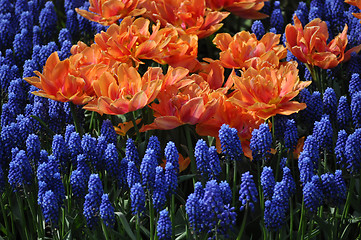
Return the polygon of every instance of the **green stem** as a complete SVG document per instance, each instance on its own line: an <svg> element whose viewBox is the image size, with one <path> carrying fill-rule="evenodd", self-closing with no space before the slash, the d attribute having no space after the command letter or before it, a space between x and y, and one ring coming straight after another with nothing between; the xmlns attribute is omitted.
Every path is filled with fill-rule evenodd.
<svg viewBox="0 0 361 240"><path fill-rule="evenodd" d="M136 234L137 240L140 239L141 239L140 230L140 219L139 212L136 216Z"/></svg>
<svg viewBox="0 0 361 240"><path fill-rule="evenodd" d="M311 239L311 233L313 228L314 222L311 218L311 224L307 227L309 227L307 235L308 240L309 239Z"/></svg>
<svg viewBox="0 0 361 240"><path fill-rule="evenodd" d="M62 208L62 218L61 227L60 238L61 240L64 236L65 232L65 222L66 224L65 217L65 208Z"/></svg>
<svg viewBox="0 0 361 240"><path fill-rule="evenodd" d="M226 165L226 181L229 182L230 182L230 173L229 175L230 169L230 163L228 159L227 158Z"/></svg>
<svg viewBox="0 0 361 240"><path fill-rule="evenodd" d="M277 157L277 162L276 169L275 178L276 182L278 180L278 176L279 172L280 164L282 156L283 147L281 143L280 147L280 151Z"/></svg>
<svg viewBox="0 0 361 240"><path fill-rule="evenodd" d="M186 137L188 148L188 152L191 162L191 169L193 175L194 173L195 177L197 173L195 159L193 149L192 141L190 132L191 130L189 126L185 126L185 131ZM193 176L193 185L195 184L196 180Z"/></svg>
<svg viewBox="0 0 361 240"><path fill-rule="evenodd" d="M248 210L249 209L245 208L245 212L242 222L241 228L237 237L237 240L240 240L243 234L245 228L247 216Z"/></svg>
<svg viewBox="0 0 361 240"><path fill-rule="evenodd" d="M104 234L105 240L109 240L109 237L108 230L103 221L101 221L102 230Z"/></svg>
<svg viewBox="0 0 361 240"><path fill-rule="evenodd" d="M337 217L339 209L337 206L336 209L335 209L333 218L334 222L333 227L334 225L333 234L333 239L338 239L338 221Z"/></svg>
<svg viewBox="0 0 361 240"><path fill-rule="evenodd" d="M14 233L15 231L14 223L13 214L10 214L11 228L11 232ZM12 210L11 203L12 203L10 198L10 194L8 190L6 190L6 193L5 193L7 197L10 211Z"/></svg>
<svg viewBox="0 0 361 240"><path fill-rule="evenodd" d="M136 138L137 143L140 139L140 134L139 129L137 125L136 120L135 111L133 111L131 115L131 120L134 126L135 131L137 135Z"/></svg>
<svg viewBox="0 0 361 240"><path fill-rule="evenodd" d="M271 128L272 134L272 140L275 141L275 120L273 115L271 118L272 130Z"/></svg>
<svg viewBox="0 0 361 240"><path fill-rule="evenodd" d="M297 239L304 239L305 223L305 212L304 199L302 199L301 215L300 222L298 230Z"/></svg>
<svg viewBox="0 0 361 240"><path fill-rule="evenodd" d="M351 197L352 195L355 182L355 179L352 175L349 188L347 197L346 201L341 218L341 222L342 224L345 218L346 220L347 214L348 216L349 207L351 199Z"/></svg>
<svg viewBox="0 0 361 240"><path fill-rule="evenodd" d="M22 202L17 193L15 193L17 201L19 208L19 212L20 210L21 217L20 222L21 220L21 226L22 224L21 229L22 227L25 234L26 239L30 239L28 235L28 230L27 225L25 221L25 217L24 210L25 210L23 206Z"/></svg>
<svg viewBox="0 0 361 240"><path fill-rule="evenodd" d="M5 224L6 232L7 237L10 239L13 237L10 234L12 233L10 232L11 230L8 225L8 218L6 217L5 208L4 210L4 205L5 205L3 201L2 196L1 197L0 201L2 216L3 214L3 219Z"/></svg>
<svg viewBox="0 0 361 240"><path fill-rule="evenodd" d="M69 103L69 104L71 112L72 115L75 128L75 129L79 134L81 136L83 135L83 131L78 119L77 114L76 108L74 103L70 102Z"/></svg>
<svg viewBox="0 0 361 240"><path fill-rule="evenodd" d="M36 216L36 212L34 208L35 204L35 202L33 198L33 195L29 194L31 195L26 194L25 197L26 200L31 213L33 224L34 222L33 227L34 225L35 229L37 224L34 223L38 223ZM41 229L37 229L37 232L40 234L42 234L42 227ZM26 192L24 188L24 193ZM30 200L31 197L31 202Z"/></svg>
<svg viewBox="0 0 361 240"><path fill-rule="evenodd" d="M293 239L293 203L291 197L290 200L290 239Z"/></svg>
<svg viewBox="0 0 361 240"><path fill-rule="evenodd" d="M234 206L235 208L236 202L236 197L237 193L236 195L237 178L237 165L235 159L234 161L233 176L233 182L232 197L232 206Z"/></svg>
<svg viewBox="0 0 361 240"><path fill-rule="evenodd" d="M153 240L154 238L154 211L151 195L150 191L148 191L149 201L149 208L150 222L149 220L150 224L150 239Z"/></svg>
<svg viewBox="0 0 361 240"><path fill-rule="evenodd" d="M172 239L174 240L175 238L175 196L176 195L172 194L171 201L171 214L172 230Z"/></svg>
<svg viewBox="0 0 361 240"><path fill-rule="evenodd" d="M92 111L91 116L89 127L89 132L91 132L91 129L94 124L95 127L95 123L93 124L94 119L95 115L96 112Z"/></svg>
<svg viewBox="0 0 361 240"><path fill-rule="evenodd" d="M260 163L261 162L257 161L257 170L258 176L257 174L258 178L258 190L259 194L260 204L262 214L262 218L263 220L264 206L264 199L263 195L262 186L260 180L260 171L261 173L260 167L261 169Z"/></svg>

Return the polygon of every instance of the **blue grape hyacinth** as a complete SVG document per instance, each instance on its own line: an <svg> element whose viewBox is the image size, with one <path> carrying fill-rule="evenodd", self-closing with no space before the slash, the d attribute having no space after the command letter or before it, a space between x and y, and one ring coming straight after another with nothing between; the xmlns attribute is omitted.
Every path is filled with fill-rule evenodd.
<svg viewBox="0 0 361 240"><path fill-rule="evenodd" d="M248 171L244 173L243 172L241 179L241 183L239 192L240 196L239 197L239 201L241 201L241 205L240 209L241 211L245 210L245 209L248 205L253 212L254 210L254 203L258 202L258 193L257 188L253 180L253 176Z"/></svg>

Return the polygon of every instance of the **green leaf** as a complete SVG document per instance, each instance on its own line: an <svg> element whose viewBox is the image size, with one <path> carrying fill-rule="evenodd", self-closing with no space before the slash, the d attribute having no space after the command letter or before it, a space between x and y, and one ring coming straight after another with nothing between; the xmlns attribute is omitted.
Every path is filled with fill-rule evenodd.
<svg viewBox="0 0 361 240"><path fill-rule="evenodd" d="M341 236L340 240L344 240L349 239L348 237L350 230L350 228L351 224L348 224L345 228Z"/></svg>
<svg viewBox="0 0 361 240"><path fill-rule="evenodd" d="M321 218L317 215L315 217L314 215L314 220L317 222L325 236L327 236L326 239L330 239L331 235L330 237L330 229L332 229L332 225L326 222Z"/></svg>
<svg viewBox="0 0 361 240"><path fill-rule="evenodd" d="M140 225L140 228L145 235L146 235L149 240L150 238L150 234L149 230L142 225Z"/></svg>
<svg viewBox="0 0 361 240"><path fill-rule="evenodd" d="M178 240L185 239L186 238L186 234L188 233L184 232L175 239Z"/></svg>
<svg viewBox="0 0 361 240"><path fill-rule="evenodd" d="M54 136L55 134L46 124L43 120L38 117L34 115L30 115L30 117L31 117L39 122L44 128L48 133L50 136Z"/></svg>
<svg viewBox="0 0 361 240"><path fill-rule="evenodd" d="M124 214L120 212L115 212L115 213L119 218L121 222L123 227L128 235L132 240L136 240L136 236L135 235L132 231L130 226Z"/></svg>
<svg viewBox="0 0 361 240"><path fill-rule="evenodd" d="M188 180L191 179L197 175L195 174L187 174L189 175L185 175L179 176L178 181L178 183L180 183Z"/></svg>

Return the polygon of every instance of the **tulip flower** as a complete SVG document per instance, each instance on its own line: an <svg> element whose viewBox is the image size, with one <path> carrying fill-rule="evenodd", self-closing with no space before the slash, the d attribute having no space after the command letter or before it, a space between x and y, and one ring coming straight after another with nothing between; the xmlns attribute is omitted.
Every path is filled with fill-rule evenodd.
<svg viewBox="0 0 361 240"><path fill-rule="evenodd" d="M213 10L219 11L223 9L224 9L233 13L234 14L246 19L260 19L268 17L268 15L258 12L258 11L262 9L264 5L264 2L269 0L206 0L207 7L211 8Z"/></svg>
<svg viewBox="0 0 361 240"><path fill-rule="evenodd" d="M317 66L323 69L327 69L335 67L341 62L346 61L350 59L351 52L356 52L360 51L360 45L349 50L345 54L344 52L347 45L347 32L348 28L346 24L343 31L327 44L327 41L329 37L328 30L326 22L322 21L318 18L314 19L303 28L302 24L296 15L293 17L294 25L289 24L286 26L285 33L287 41L286 43L287 47L298 60L312 67Z"/></svg>
<svg viewBox="0 0 361 240"><path fill-rule="evenodd" d="M119 123L118 126L114 126L115 131L118 135L122 136L126 136L127 133L132 127L133 129L134 125L133 121L127 121L129 122ZM142 119L138 119L135 121L137 125L142 121Z"/></svg>
<svg viewBox="0 0 361 240"><path fill-rule="evenodd" d="M217 98L218 103L216 111L214 115L210 118L196 125L196 131L198 135L205 136L213 136L216 140L217 149L220 149L220 145L219 138L218 134L220 129L223 124L227 124L231 127L237 129L238 135L241 141L242 147L244 153L247 157L252 158L252 153L249 146L252 135L252 130L259 127L260 124L265 121L254 114L254 113L236 105L226 99L229 99L224 95L220 94Z"/></svg>
<svg viewBox="0 0 361 240"><path fill-rule="evenodd" d="M160 28L160 22L152 26L152 33L149 32L150 22L148 19L142 18L135 19L127 16L119 25L114 24L110 26L106 32L103 32L96 35L94 40L103 52L103 54L109 58L119 62L126 63L135 67L142 63L140 59L151 59L162 64L168 64L174 67L183 66L191 69L195 69L199 63L196 59L198 52L198 38L194 35L180 35L176 28L170 26L168 27Z"/></svg>
<svg viewBox="0 0 361 240"><path fill-rule="evenodd" d="M255 68L251 67L242 73L241 77L237 76L233 71L230 76L230 77L234 83L236 91L229 100L234 104L249 111L254 112L259 117L266 120L268 118L277 114L288 115L295 113L306 108L306 104L291 100L298 95L299 91L311 84L311 81L299 81L297 65L297 62L292 61L282 65L278 68L264 67Z"/></svg>
<svg viewBox="0 0 361 240"><path fill-rule="evenodd" d="M345 3L347 3L354 6L359 7L357 8L361 9L361 1L359 0L345 0ZM353 13L353 17L354 16L359 19L361 19L361 13Z"/></svg>
<svg viewBox="0 0 361 240"><path fill-rule="evenodd" d="M120 19L124 18L128 16L138 16L142 14L147 10L143 9L138 9L137 7L140 0L89 0L90 6L88 11L76 8L76 12L85 18L91 21L97 22L103 25L107 26L112 24L116 22Z"/></svg>
<svg viewBox="0 0 361 240"><path fill-rule="evenodd" d="M170 86L159 94L157 98L160 103L152 103L151 107L154 111L155 121L151 124L143 126L140 130L142 132L153 129L168 130L172 129L185 124L195 125L196 124L206 120L214 115L217 103L217 101L210 96L211 92L207 84L206 85L197 83L196 81L200 81L204 82L203 78L198 75L192 75L193 79L196 78L194 82L180 89L173 86Z"/></svg>
<svg viewBox="0 0 361 240"><path fill-rule="evenodd" d="M159 0L157 1L145 1L141 2L139 7L143 7L147 9L147 12L143 15L153 21L153 22L160 21L162 26L164 27L170 24L184 31L188 35L196 35L200 38L204 38L209 36L221 28L223 24L219 23L228 16L229 12L224 12L212 11L206 8L205 0Z"/></svg>
<svg viewBox="0 0 361 240"><path fill-rule="evenodd" d="M64 102L72 102L78 105L82 105L88 102L94 98L92 82L107 69L107 66L102 64L94 64L89 67L80 69L76 69L74 65L77 57L81 58L80 54L73 56L69 59L65 59L64 61L60 61L57 52L53 52L47 60L42 73L35 71L36 77L28 77L24 79L41 90L32 93L34 94L54 100Z"/></svg>
<svg viewBox="0 0 361 240"><path fill-rule="evenodd" d="M178 153L179 157L178 159L179 167L179 173L187 169L187 168L190 164L191 161L189 157L184 158L184 156L182 154ZM159 165L165 169L166 163L166 159L162 159L162 163Z"/></svg>
<svg viewBox="0 0 361 240"><path fill-rule="evenodd" d="M97 112L101 114L109 114L114 115L123 114L140 109L147 105L155 99L161 88L163 76L160 68L149 68L142 78L135 68L124 63L112 71L107 71L102 74L97 81L94 81L93 86L97 98L88 103L84 108L84 109Z"/></svg>
<svg viewBox="0 0 361 240"><path fill-rule="evenodd" d="M255 65L258 61L267 61L276 67L279 63L279 60L285 58L287 54L287 49L279 44L280 39L280 35L272 33L267 33L263 36L261 40L257 40L256 36L246 31L241 31L231 38L231 35L227 33L223 33L217 34L213 41L214 44L222 51L220 54L220 60L223 67L240 69L244 68L248 68ZM278 57L274 59L274 55Z"/></svg>

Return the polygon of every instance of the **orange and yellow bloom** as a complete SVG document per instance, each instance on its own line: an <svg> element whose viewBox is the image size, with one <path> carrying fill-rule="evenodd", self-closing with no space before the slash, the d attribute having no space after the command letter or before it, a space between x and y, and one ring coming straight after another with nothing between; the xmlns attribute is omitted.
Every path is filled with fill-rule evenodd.
<svg viewBox="0 0 361 240"><path fill-rule="evenodd" d="M142 127L141 132L153 129L168 130L172 129L185 124L195 125L206 120L214 115L218 103L216 99L212 98L209 87L201 76L195 74L189 77L193 82L189 83L187 80L187 85L179 89L173 86L170 86L156 97L160 103L152 103L151 107L154 111L155 119L153 123Z"/></svg>
<svg viewBox="0 0 361 240"><path fill-rule="evenodd" d="M81 58L81 54L77 54L69 59L65 59L64 61L60 61L57 52L53 52L47 60L42 73L35 71L36 77L28 77L24 79L29 83L40 89L40 90L32 93L36 95L49 98L53 100L64 102L72 102L78 105L82 105L88 102L94 98L94 92L92 82L93 81L108 68L107 65L97 64L82 68L75 68L74 64L78 58Z"/></svg>
<svg viewBox="0 0 361 240"><path fill-rule="evenodd" d="M161 88L163 76L160 68L149 68L142 78L135 68L124 63L111 71L107 71L102 74L97 81L93 83L95 93L97 98L87 104L84 108L91 111L95 111L101 114L108 114L112 115L123 114L140 109L147 105L155 99Z"/></svg>
<svg viewBox="0 0 361 240"><path fill-rule="evenodd" d="M227 33L223 33L217 34L213 41L214 44L222 51L220 54L220 61L223 67L240 69L244 68L248 68L255 65L259 61L266 61L273 65L278 66L279 60L285 58L287 54L287 49L279 44L280 39L280 35L272 33L267 33L263 36L261 40L257 40L256 36L246 31L242 31L231 37L231 35ZM276 59L274 55L278 57Z"/></svg>
<svg viewBox="0 0 361 240"><path fill-rule="evenodd" d="M345 53L345 49L347 45L347 32L348 28L346 24L343 31L327 44L329 36L328 30L326 22L322 21L318 18L314 19L303 28L302 24L296 15L294 17L294 25L289 24L286 26L285 33L287 41L286 43L287 47L298 60L312 66L317 66L323 69L327 69L335 67L341 62L348 60L350 57L351 52L359 52L360 45L349 50Z"/></svg>
<svg viewBox="0 0 361 240"><path fill-rule="evenodd" d="M252 130L259 127L258 126L265 121L254 114L254 113L236 105L229 101L225 95L220 95L217 100L218 102L215 114L210 118L203 122L199 123L196 127L196 131L199 135L204 136L211 136L216 138L217 149L220 149L220 144L218 134L219 134L219 130L223 124L227 124L231 127L237 129L238 135L241 141L242 147L244 152L247 157L251 158L252 154L249 147L251 136Z"/></svg>
<svg viewBox="0 0 361 240"><path fill-rule="evenodd" d="M103 54L109 58L119 62L126 63L135 67L142 63L141 59L150 59L162 64L168 64L175 67L182 66L194 69L200 63L196 60L198 52L198 39L196 35L180 35L178 31L173 27L169 27L161 28L159 21L156 25L152 25L152 34L149 30L150 26L150 20L143 18L136 19L129 17L122 20L120 25L112 24L107 31L97 34L94 39L96 43L103 52Z"/></svg>
<svg viewBox="0 0 361 240"><path fill-rule="evenodd" d="M282 65L278 68L266 67L261 66L257 68L250 67L242 73L241 77L237 76L234 72L230 75L234 84L236 90L232 97L228 100L236 105L249 111L254 112L259 118L266 119L277 114L288 115L297 112L306 108L306 104L291 100L298 95L299 91L311 84L311 81L299 81L297 63L292 61Z"/></svg>
<svg viewBox="0 0 361 240"><path fill-rule="evenodd" d="M156 1L143 1L139 6L146 8L147 12L143 15L155 22L160 21L161 25L164 27L170 24L182 30L189 35L196 35L200 38L204 38L209 36L218 30L223 24L219 23L230 14L227 12L212 11L206 8L205 0L158 0Z"/></svg>
<svg viewBox="0 0 361 240"><path fill-rule="evenodd" d="M361 9L361 1L359 0L345 0L345 3L347 3L354 6L359 7L357 8ZM353 17L354 16L359 19L361 19L361 13L353 13Z"/></svg>
<svg viewBox="0 0 361 240"><path fill-rule="evenodd" d="M76 8L77 13L87 19L91 21L97 22L103 25L110 25L114 23L120 19L124 18L128 16L138 16L142 14L147 10L143 9L138 9L137 7L140 0L89 0L90 6L88 11Z"/></svg>
<svg viewBox="0 0 361 240"><path fill-rule="evenodd" d="M257 19L266 18L268 15L259 12L263 7L264 6L264 2L269 0L206 0L207 7L211 8L212 10L216 10L218 11L224 9L233 13L243 18L252 19Z"/></svg>

